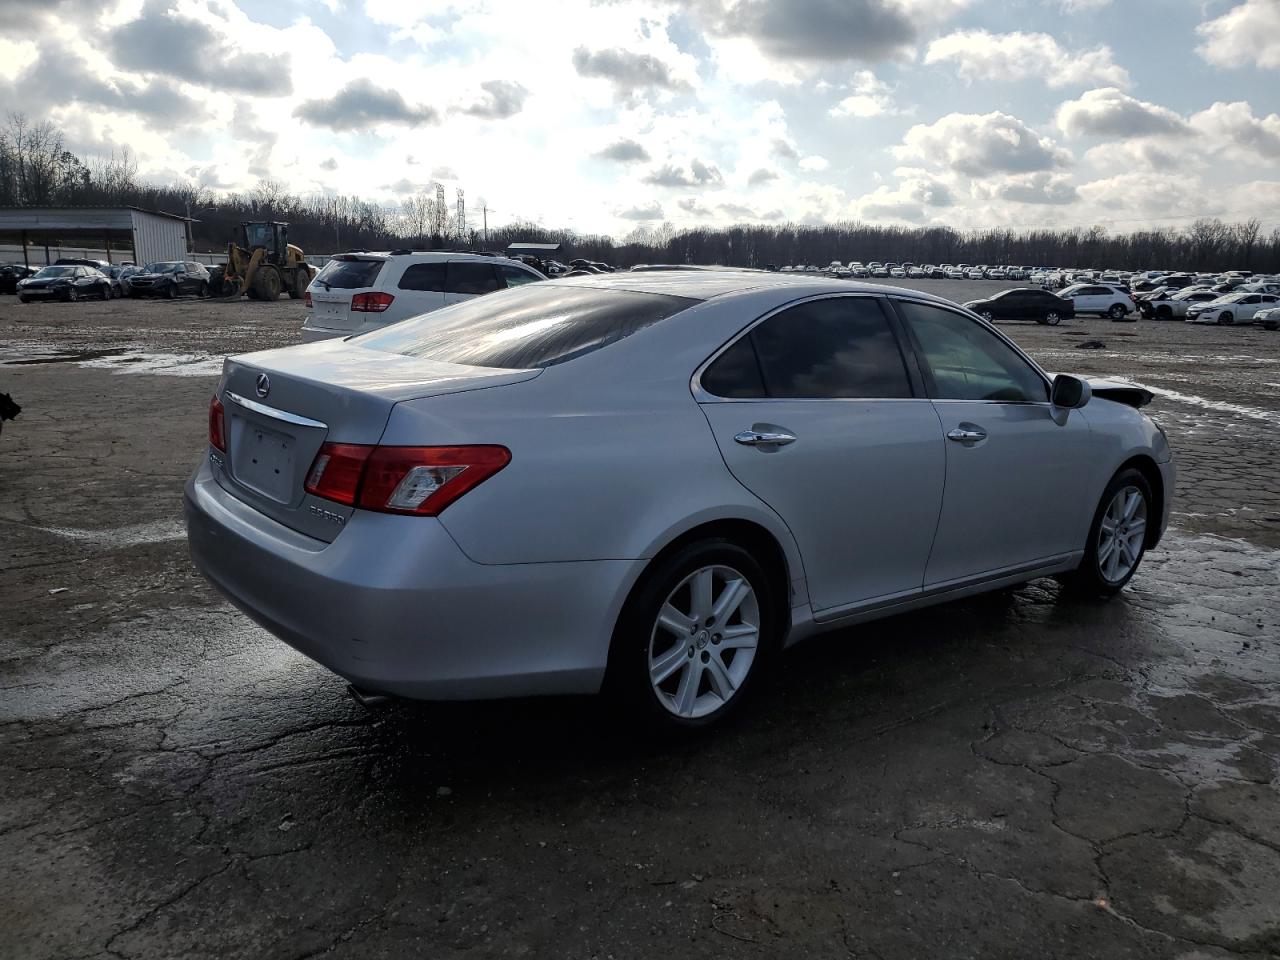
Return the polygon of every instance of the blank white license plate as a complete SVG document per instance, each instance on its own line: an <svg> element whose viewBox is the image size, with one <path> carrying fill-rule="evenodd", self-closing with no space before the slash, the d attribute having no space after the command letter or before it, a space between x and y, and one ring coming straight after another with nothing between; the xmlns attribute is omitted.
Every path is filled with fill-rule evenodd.
<svg viewBox="0 0 1280 960"><path fill-rule="evenodd" d="M267 497L286 504L292 500L295 471L295 441L290 436L241 420L239 432L240 441L234 455L233 466L237 480Z"/></svg>

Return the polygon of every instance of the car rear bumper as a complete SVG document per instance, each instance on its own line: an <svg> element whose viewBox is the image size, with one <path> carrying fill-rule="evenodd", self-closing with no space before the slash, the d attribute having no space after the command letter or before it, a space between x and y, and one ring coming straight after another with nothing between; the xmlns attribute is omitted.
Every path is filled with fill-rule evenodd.
<svg viewBox="0 0 1280 960"><path fill-rule="evenodd" d="M626 592L644 561L611 560L503 565L480 564L468 559L436 518L406 517L356 511L333 543L313 539L273 521L221 489L204 462L187 484L184 498L190 550L197 567L241 610L283 641L362 689L420 699L462 699L597 692L603 679L613 627Z"/></svg>

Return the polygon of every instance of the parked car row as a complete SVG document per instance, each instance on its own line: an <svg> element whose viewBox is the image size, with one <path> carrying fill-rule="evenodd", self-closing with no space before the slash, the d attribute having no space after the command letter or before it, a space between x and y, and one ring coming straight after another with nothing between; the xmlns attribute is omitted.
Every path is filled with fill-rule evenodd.
<svg viewBox="0 0 1280 960"><path fill-rule="evenodd" d="M157 296L169 298L188 295L206 297L209 291L209 273L202 264L187 261L155 262L140 268L133 264L114 265L93 261L68 259L36 270L18 265L6 265L0 269L0 292L6 292L6 282L12 282L14 292L22 303L44 300L77 301L83 299L109 300L118 297L144 297Z"/></svg>

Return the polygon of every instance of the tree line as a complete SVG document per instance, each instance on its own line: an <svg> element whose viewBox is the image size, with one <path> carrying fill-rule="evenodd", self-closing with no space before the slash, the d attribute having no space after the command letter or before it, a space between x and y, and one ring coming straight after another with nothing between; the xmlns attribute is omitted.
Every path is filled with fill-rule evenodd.
<svg viewBox="0 0 1280 960"><path fill-rule="evenodd" d="M964 231L940 226L917 227L849 221L820 225L790 223L678 228L669 223L639 226L621 240L519 222L488 230L487 238L470 223L460 223L453 205L433 190L422 191L391 208L353 195L295 195L278 181L263 178L248 192L223 192L187 183L153 183L139 176L137 162L127 148L103 157L81 158L66 147L63 133L49 122L32 122L20 114L10 114L0 133L0 206L132 206L193 218L192 235L197 251L221 251L244 219L288 221L290 239L312 254L364 249L502 249L514 241L561 243L563 261L580 257L625 267L641 263L704 264L756 267L878 260L923 263L1011 264L1040 267L1280 271L1280 227L1266 234L1257 218L1235 224L1205 217L1183 228L1168 227L1112 234L1102 227L1023 230L996 228Z"/></svg>

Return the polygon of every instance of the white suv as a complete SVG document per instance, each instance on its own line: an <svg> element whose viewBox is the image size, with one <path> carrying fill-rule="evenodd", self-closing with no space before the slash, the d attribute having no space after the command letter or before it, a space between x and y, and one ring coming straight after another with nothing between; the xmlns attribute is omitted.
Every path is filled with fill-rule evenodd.
<svg viewBox="0 0 1280 960"><path fill-rule="evenodd" d="M306 302L308 312L302 330L303 343L364 333L483 294L547 279L522 263L505 257L443 252L394 252L390 253L348 253L333 257L307 287Z"/></svg>
<svg viewBox="0 0 1280 960"><path fill-rule="evenodd" d="M1114 321L1123 320L1136 311L1136 305L1127 292L1117 287L1089 282L1075 284L1061 291L1058 296L1073 300L1075 314L1095 314L1108 316Z"/></svg>

